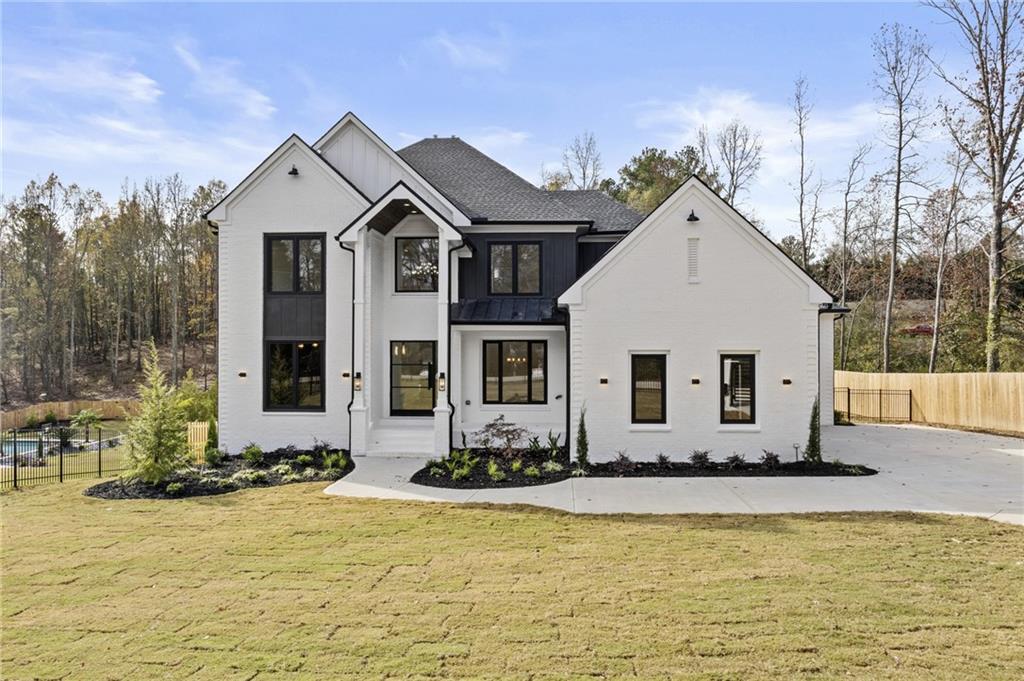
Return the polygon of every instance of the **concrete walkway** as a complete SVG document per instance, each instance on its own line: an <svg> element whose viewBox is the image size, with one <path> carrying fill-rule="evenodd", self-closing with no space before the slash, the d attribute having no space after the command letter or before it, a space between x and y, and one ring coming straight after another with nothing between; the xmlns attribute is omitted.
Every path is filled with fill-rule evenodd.
<svg viewBox="0 0 1024 681"><path fill-rule="evenodd" d="M425 459L398 457L358 457L355 472L324 490L331 495L405 500L513 504L527 504L581 513L780 513L842 511L912 511L976 515L1004 522L1024 525L1024 440L925 427L861 425L826 429L823 438L824 456L879 469L879 475L864 477L812 478L577 478L537 487L476 490L441 489L411 484L409 476L424 465Z"/></svg>

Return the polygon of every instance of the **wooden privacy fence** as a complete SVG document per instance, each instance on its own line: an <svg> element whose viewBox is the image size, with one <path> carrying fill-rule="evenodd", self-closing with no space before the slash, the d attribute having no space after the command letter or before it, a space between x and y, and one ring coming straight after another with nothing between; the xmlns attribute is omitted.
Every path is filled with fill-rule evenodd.
<svg viewBox="0 0 1024 681"><path fill-rule="evenodd" d="M0 426L4 429L21 428L26 427L30 418L34 416L37 420L42 421L48 413L52 413L59 420L68 420L84 408L97 412L103 419L122 419L126 414L133 415L138 411L138 401L134 399L125 400L79 400L56 402L44 402L19 409L2 412L2 422Z"/></svg>
<svg viewBox="0 0 1024 681"><path fill-rule="evenodd" d="M203 463L209 431L209 424L205 421L196 421L187 423L187 437L189 452L192 459L197 463Z"/></svg>
<svg viewBox="0 0 1024 681"><path fill-rule="evenodd" d="M1024 434L1024 372L919 374L915 373L867 373L836 371L834 383L837 393L844 389L878 391L910 391L909 403L913 422L1008 433Z"/></svg>

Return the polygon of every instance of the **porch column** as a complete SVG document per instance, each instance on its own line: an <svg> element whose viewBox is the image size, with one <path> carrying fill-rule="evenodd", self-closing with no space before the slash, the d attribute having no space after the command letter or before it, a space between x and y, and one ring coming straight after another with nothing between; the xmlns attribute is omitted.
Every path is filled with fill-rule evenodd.
<svg viewBox="0 0 1024 681"><path fill-rule="evenodd" d="M439 231L437 318L437 355L436 362L437 382L436 401L434 409L434 453L438 458L447 456L451 447L449 432L451 410L448 400L448 392L451 388L452 380L450 369L448 365L449 345L448 324L450 284L451 275L450 268L449 240L444 237L443 229ZM441 391L440 374L445 376L445 389Z"/></svg>
<svg viewBox="0 0 1024 681"><path fill-rule="evenodd" d="M366 289L368 285L366 274L366 236L364 230L359 230L354 248L355 252L354 260L353 351L354 360L353 373L353 382L358 374L362 378L362 389L353 391L353 403L351 409L351 440L352 454L365 454L367 450L368 424L368 413L365 395L369 379L366 360L366 315L368 295Z"/></svg>

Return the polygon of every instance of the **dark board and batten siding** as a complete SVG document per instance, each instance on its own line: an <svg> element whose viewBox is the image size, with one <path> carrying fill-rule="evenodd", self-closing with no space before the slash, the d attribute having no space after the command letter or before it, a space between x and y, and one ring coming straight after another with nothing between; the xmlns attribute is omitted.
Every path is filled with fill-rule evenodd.
<svg viewBox="0 0 1024 681"><path fill-rule="evenodd" d="M518 232L510 233L472 234L466 236L475 250L473 257L460 263L459 280L460 297L464 299L481 299L490 297L488 291L489 265L489 243L541 242L541 293L530 297L556 297L566 290L576 279L576 238L574 233L543 233L533 234Z"/></svg>
<svg viewBox="0 0 1024 681"><path fill-rule="evenodd" d="M580 241L578 248L577 277L581 276L594 266L601 257L617 243L616 241Z"/></svg>
<svg viewBox="0 0 1024 681"><path fill-rule="evenodd" d="M275 294L264 296L265 312L264 340L270 341L279 340L325 340L325 296L306 294Z"/></svg>

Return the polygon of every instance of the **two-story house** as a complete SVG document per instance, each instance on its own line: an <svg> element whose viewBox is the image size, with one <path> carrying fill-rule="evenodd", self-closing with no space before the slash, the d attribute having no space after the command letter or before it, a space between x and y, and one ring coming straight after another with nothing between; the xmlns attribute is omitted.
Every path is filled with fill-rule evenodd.
<svg viewBox="0 0 1024 681"><path fill-rule="evenodd" d="M757 453L764 447L782 452L805 440L811 404L820 392L823 414L831 414L833 298L759 231L697 179L690 179L646 218L598 191L547 191L537 188L457 137L432 137L395 152L353 114L347 114L311 146L293 134L206 215L219 239L219 429L222 447L235 453L251 441L266 447L309 444L315 438L350 448L354 454L443 454L499 414L535 433L574 434L584 407L595 461L625 449L638 458L699 448Z"/></svg>

